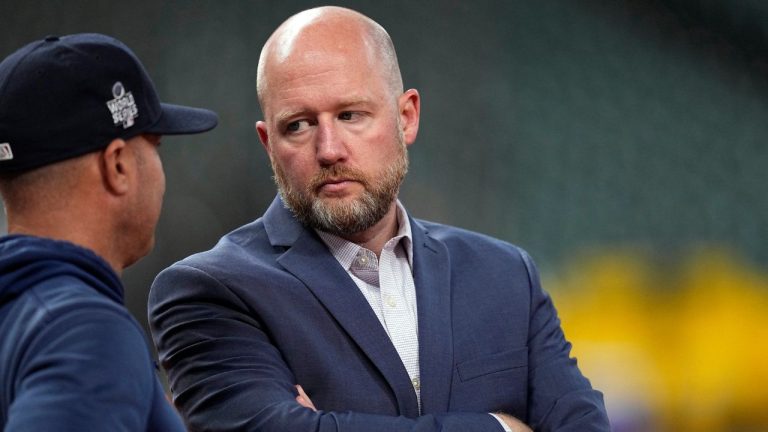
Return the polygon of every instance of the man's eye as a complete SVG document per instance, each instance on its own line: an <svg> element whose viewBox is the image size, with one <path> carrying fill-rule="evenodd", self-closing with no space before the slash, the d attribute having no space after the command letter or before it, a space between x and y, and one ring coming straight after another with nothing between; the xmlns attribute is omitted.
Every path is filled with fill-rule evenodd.
<svg viewBox="0 0 768 432"><path fill-rule="evenodd" d="M287 124L286 129L287 132L292 133L300 131L304 129L308 126L308 122L305 120L301 120L297 121L294 121L290 123Z"/></svg>
<svg viewBox="0 0 768 432"><path fill-rule="evenodd" d="M339 119L344 120L352 120L354 116L354 113L349 111L347 111L339 114Z"/></svg>

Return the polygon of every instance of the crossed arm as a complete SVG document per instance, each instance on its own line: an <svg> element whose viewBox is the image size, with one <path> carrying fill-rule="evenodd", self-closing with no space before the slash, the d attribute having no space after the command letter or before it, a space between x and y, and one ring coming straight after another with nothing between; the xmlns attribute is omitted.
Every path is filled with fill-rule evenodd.
<svg viewBox="0 0 768 432"><path fill-rule="evenodd" d="M304 407L297 402L296 378L281 353L274 344L269 333L237 295L206 273L191 267L177 266L160 274L154 284L150 297L150 322L162 363L168 372L175 403L190 430L223 431L306 431L435 432L503 432L503 428L495 418L487 413L453 412L423 415L415 418L393 415L370 414L360 411L325 411L321 405L315 410L305 408L313 406L306 393L297 397L305 401ZM377 389L348 389L357 398L366 398L361 391L368 391L368 400L387 400Z"/></svg>
<svg viewBox="0 0 768 432"><path fill-rule="evenodd" d="M243 301L244 293L236 293L205 271L185 265L177 265L159 274L150 295L150 323L163 365L168 372L175 402L191 430L327 431L416 432L502 432L503 428L497 419L485 412L447 412L411 418L396 415L396 403L384 389L356 386L356 382L336 383L332 389L338 410L329 405L327 392L315 411L310 397L297 391L295 384L306 385L306 367L300 380L295 377L303 363L315 362L314 358L289 358L276 342L295 335L277 334L262 319L262 315L271 313L265 309L254 311L252 301ZM557 396L546 394L544 400L560 401L552 405L542 402L530 414L535 421L532 429L546 431L604 431L608 429L600 394L592 390L579 373L577 377L569 372L576 364L561 354L564 341L556 343L549 342L544 354L557 351L557 356L535 359L541 366L529 371L532 380L542 379L549 383L564 381ZM552 304L538 299L531 312L545 316L532 325L531 343L540 344L539 338L549 341L562 338ZM500 418L515 431L532 430L514 418L502 414ZM274 309L291 310L300 318L302 305L296 305L291 297L291 303L269 306ZM395 406L388 414L370 414L371 401L378 406ZM330 340L316 341L302 338L302 343L319 343L327 352ZM322 367L312 368L317 382L322 382ZM291 331L303 332L299 323ZM533 391L537 391L538 381L532 381Z"/></svg>
<svg viewBox="0 0 768 432"><path fill-rule="evenodd" d="M528 426L519 420L509 415L502 413L496 413L495 416L502 422L504 422L504 426L509 429L510 432L533 432ZM309 397L301 386L302 385L295 385L298 394L296 397L296 401L302 406L316 412L317 410Z"/></svg>

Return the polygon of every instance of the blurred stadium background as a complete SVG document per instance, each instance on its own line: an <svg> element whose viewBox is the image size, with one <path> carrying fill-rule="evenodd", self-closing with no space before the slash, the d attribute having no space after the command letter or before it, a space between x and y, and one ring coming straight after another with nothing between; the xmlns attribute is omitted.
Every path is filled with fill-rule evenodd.
<svg viewBox="0 0 768 432"><path fill-rule="evenodd" d="M421 133L411 152L412 169L400 196L413 215L474 229L522 245L537 260L547 289L552 293L582 369L605 394L614 431L768 431L768 199L763 195L768 173L768 2L757 0L692 0L406 1L337 1L368 14L389 29L398 50L406 86L418 88L423 97ZM267 160L252 127L260 115L253 81L260 48L273 29L290 14L325 2L236 0L117 1L97 0L0 0L3 21L0 54L3 58L21 45L46 35L94 31L113 35L130 45L147 66L164 101L211 107L221 115L220 127L208 135L166 139L162 151L169 184L155 252L124 275L128 307L145 324L146 292L157 272L183 256L208 248L224 233L260 215L275 195Z"/></svg>

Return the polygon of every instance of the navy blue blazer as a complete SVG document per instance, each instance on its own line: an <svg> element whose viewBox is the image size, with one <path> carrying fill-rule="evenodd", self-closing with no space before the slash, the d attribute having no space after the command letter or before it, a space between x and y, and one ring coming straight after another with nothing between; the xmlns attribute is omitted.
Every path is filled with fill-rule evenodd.
<svg viewBox="0 0 768 432"><path fill-rule="evenodd" d="M421 415L410 379L386 333L361 292L313 230L300 225L277 197L263 217L224 236L212 250L188 257L160 273L153 284L149 299L150 327L177 406L190 429L210 431L457 431L503 431L498 422L487 413L501 411L516 416L538 431L609 431L602 396L578 370L549 296L541 289L537 273L528 255L514 245L457 228L411 219L413 238L413 270L417 299L422 408ZM294 385L301 384L319 411L307 410L296 403Z"/></svg>

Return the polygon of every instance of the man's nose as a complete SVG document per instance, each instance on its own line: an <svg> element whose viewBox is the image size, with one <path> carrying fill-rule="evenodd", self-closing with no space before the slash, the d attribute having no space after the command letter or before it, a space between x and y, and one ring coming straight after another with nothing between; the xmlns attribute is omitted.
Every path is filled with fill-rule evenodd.
<svg viewBox="0 0 768 432"><path fill-rule="evenodd" d="M333 122L319 122L316 137L316 147L317 159L321 165L331 165L343 161L347 158L347 150L346 145L339 131Z"/></svg>

